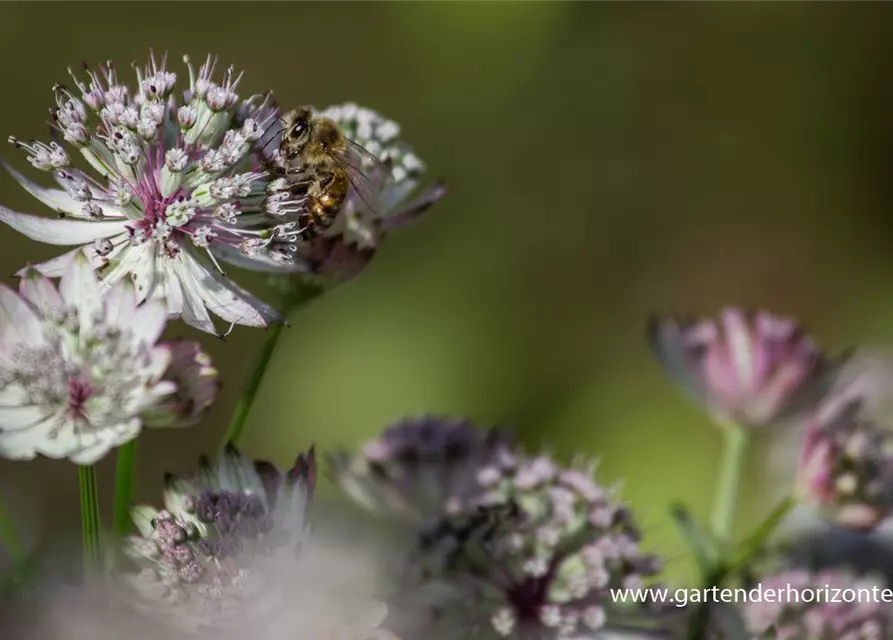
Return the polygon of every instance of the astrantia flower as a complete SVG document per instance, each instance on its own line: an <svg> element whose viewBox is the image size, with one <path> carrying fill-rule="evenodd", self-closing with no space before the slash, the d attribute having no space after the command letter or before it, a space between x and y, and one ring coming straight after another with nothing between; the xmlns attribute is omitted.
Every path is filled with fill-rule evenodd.
<svg viewBox="0 0 893 640"><path fill-rule="evenodd" d="M307 536L305 516L315 477L314 452L300 455L289 472L281 473L268 463L251 463L230 447L214 466L204 459L195 478L182 479L170 475L164 497L165 510L158 511L150 507L137 507L132 512L139 534L128 541L124 550L143 570L128 577L138 596L137 604L185 628L199 629L233 623L232 618L244 618L259 613L254 609L259 605L277 607L275 597L284 595L285 584L271 585L267 580L287 578L282 571L273 571L276 562L295 561Z"/></svg>
<svg viewBox="0 0 893 640"><path fill-rule="evenodd" d="M331 119L341 127L347 137L377 158L390 173L390 180L382 183L380 193L374 194L374 202L368 201L370 195L362 196L352 189L344 206L333 224L324 234L308 243L302 242L297 244L299 256L310 263L321 281L328 286L341 283L357 275L374 256L388 232L401 228L419 216L444 196L447 190L443 183L437 183L423 191L417 198L410 199L425 173L425 165L401 139L399 125L375 112L352 103L347 103L315 112L316 116Z"/></svg>
<svg viewBox="0 0 893 640"><path fill-rule="evenodd" d="M230 446L214 465L203 459L198 475L188 479L168 477L163 511L147 507L135 508L132 516L140 534L129 539L124 550L141 571L125 573L130 603L162 628L188 633L190 637L237 640L247 637L268 640L351 640L377 628L387 614L387 606L367 594L361 573L363 560L355 549L338 546L336 535L313 536L307 518L307 507L315 485L316 470L313 450L299 456L290 470L280 474L269 462L250 462Z"/></svg>
<svg viewBox="0 0 893 640"><path fill-rule="evenodd" d="M315 509L312 530L307 518L315 476L314 452L299 455L291 468L281 474L270 463L249 461L230 446L216 463L201 460L199 472L188 478L167 477L164 510L143 506L131 511L139 533L124 541L125 557L119 557L107 574L92 574L74 586L58 580L42 580L14 636L20 640L122 638L153 640L398 640L380 628L389 608L373 595L381 577L378 549L353 533L343 536L343 520L335 527Z"/></svg>
<svg viewBox="0 0 893 640"><path fill-rule="evenodd" d="M491 463L498 456L507 454L511 441L509 434L498 430L477 430L469 420L435 416L404 419L389 427L377 438L366 443L358 456L340 452L328 457L329 467L334 479L354 500L374 512L390 514L410 523L418 523L429 517L437 515L477 489L476 472Z"/></svg>
<svg viewBox="0 0 893 640"><path fill-rule="evenodd" d="M111 62L97 70L86 69L86 82L72 74L77 90L55 87L57 108L53 110L54 129L69 144L11 141L26 152L34 168L52 173L60 189L43 188L10 169L13 176L35 197L61 215L60 220L19 213L0 206L0 219L29 238L56 245L78 246L76 250L35 267L46 275L57 276L73 254L85 254L100 272L107 287L125 278L133 279L140 299L164 300L169 313L204 331L216 332L209 311L231 324L262 326L282 320L278 313L226 278L219 261L259 268L270 262L280 270L304 271L308 266L294 259L298 223L291 202L280 193L281 181L263 166L260 141L279 117L268 97L253 96L241 101L236 92L242 77L231 68L215 78L215 62L209 57L196 74L187 59L189 83L181 95L174 91L177 75L153 59L137 76L136 88L125 86ZM81 153L96 173L83 172L72 165L71 150Z"/></svg>
<svg viewBox="0 0 893 640"><path fill-rule="evenodd" d="M638 530L628 509L592 479L592 466L562 467L546 456L519 456L505 455L476 471L478 492L426 529L420 539L420 552L430 575L464 595L456 614L465 619L469 632L494 636L541 639L597 636L609 622L612 604L610 588L638 588L661 568L658 559L641 551Z"/></svg>
<svg viewBox="0 0 893 640"><path fill-rule="evenodd" d="M802 443L798 471L798 487L800 496L840 525L857 529L870 529L889 516L893 507L893 435L890 410L893 397L893 365L889 360L865 353L856 355L846 368L842 369L836 383L808 419Z"/></svg>
<svg viewBox="0 0 893 640"><path fill-rule="evenodd" d="M745 427L756 427L772 423L813 402L821 394L830 366L813 342L793 320L776 316L765 311L749 314L737 309L730 308L723 311L719 318L682 321L669 318L654 318L649 327L649 339L655 355L668 372L720 422L732 422Z"/></svg>
<svg viewBox="0 0 893 640"><path fill-rule="evenodd" d="M760 585L764 593L769 589L780 592L781 597L749 601L741 605L744 618L753 640L880 640L893 634L893 619L889 605L881 600L884 587L871 580L857 580L839 571L826 571L814 574L799 569L760 579Z"/></svg>
<svg viewBox="0 0 893 640"><path fill-rule="evenodd" d="M92 464L112 449L135 438L143 426L173 426L191 422L213 402L216 383L207 356L193 343L157 343L166 321L165 307L154 301L137 307L137 296L130 283L120 283L103 293L87 258L77 255L64 269L58 288L35 270L24 271L18 294L0 284L0 348L4 354L0 363L0 456L16 459L31 459L39 454L54 458L67 458L79 464Z"/></svg>

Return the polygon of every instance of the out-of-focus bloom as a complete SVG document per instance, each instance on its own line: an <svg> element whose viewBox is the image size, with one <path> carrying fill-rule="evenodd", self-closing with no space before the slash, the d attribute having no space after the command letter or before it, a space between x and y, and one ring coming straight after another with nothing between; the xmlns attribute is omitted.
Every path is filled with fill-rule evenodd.
<svg viewBox="0 0 893 640"><path fill-rule="evenodd" d="M893 361L866 352L855 355L841 371L836 382L808 419L801 447L798 469L798 493L806 502L818 508L837 524L854 529L871 529L889 516L893 507L893 431L891 425L890 403L893 398Z"/></svg>
<svg viewBox="0 0 893 640"><path fill-rule="evenodd" d="M148 506L134 508L131 515L139 533L125 543L125 553L136 562L141 572L126 575L135 592L134 601L138 607L185 629L201 630L211 627L233 628L237 621L256 624L269 609L282 606L281 601L293 576L283 569L282 563L297 563L301 548L308 538L306 511L315 480L315 460L313 451L299 456L290 470L282 474L267 462L251 463L230 446L214 465L204 458L195 477L187 479L168 476L164 496L164 509L160 511Z"/></svg>
<svg viewBox="0 0 893 640"><path fill-rule="evenodd" d="M251 462L230 446L215 464L203 459L197 474L189 478L167 477L163 510L142 505L131 512L139 533L125 541L124 552L136 566L130 567L121 557L109 574L93 577L75 589L50 583L39 591L35 606L41 615L30 616L15 637L23 640L59 638L74 640L127 637L155 640L394 640L381 626L389 610L375 595L380 575L374 545L366 545L323 519L308 523L308 508L315 481L315 461L313 451L298 456L293 466L283 473L267 462Z"/></svg>
<svg viewBox="0 0 893 640"><path fill-rule="evenodd" d="M492 463L497 457L507 455L512 440L507 432L493 429L485 431L477 429L468 420L436 416L423 416L404 419L389 427L377 438L366 443L358 455L339 452L327 457L331 476L356 501L373 512L390 514L415 525L457 505L460 500L478 489L476 475L478 471Z"/></svg>
<svg viewBox="0 0 893 640"><path fill-rule="evenodd" d="M194 421L213 401L217 383L207 357L196 344L158 343L167 319L164 307L155 301L138 306L136 293L130 283L120 283L102 293L94 272L84 255L70 260L57 287L33 269L23 273L18 294L0 284L0 348L4 354L0 366L0 456L16 459L32 459L39 454L54 458L67 458L78 464L92 464L110 450L135 438L143 426L178 426Z"/></svg>
<svg viewBox="0 0 893 640"><path fill-rule="evenodd" d="M893 634L893 620L889 604L882 601L881 596L884 587L871 580L856 580L846 574L832 570L814 574L804 570L795 570L760 579L760 586L764 593L771 588L782 597L751 600L741 605L743 617L753 640L880 640Z"/></svg>
<svg viewBox="0 0 893 640"><path fill-rule="evenodd" d="M370 592L363 553L371 550L343 547L336 532L315 536L307 519L307 510L317 477L314 451L299 455L291 469L282 473L268 462L250 462L230 446L214 465L203 459L199 473L191 479L168 478L163 511L143 506L132 511L139 534L128 541L124 550L141 571L126 573L131 605L165 629L193 638L239 640L249 637L261 640L352 640L365 637L374 638L388 613L387 606Z"/></svg>
<svg viewBox="0 0 893 640"><path fill-rule="evenodd" d="M320 281L327 286L337 285L356 276L374 256L388 232L401 228L425 212L446 194L448 188L441 182L428 187L415 198L409 198L418 186L425 172L425 165L401 139L399 125L375 112L352 103L348 103L319 110L315 115L333 120L341 127L347 137L375 156L390 172L390 180L384 183L374 202L368 202L352 189L347 201L330 229L313 241L298 244L298 255L311 264Z"/></svg>
<svg viewBox="0 0 893 640"><path fill-rule="evenodd" d="M668 372L720 422L733 422L744 427L756 427L774 423L810 406L822 394L831 366L810 339L794 321L762 311L751 314L729 307L717 318L684 321L663 317L654 318L649 325L649 340L654 354Z"/></svg>
<svg viewBox="0 0 893 640"><path fill-rule="evenodd" d="M640 535L629 510L592 479L593 465L562 467L546 456L528 457L520 454L502 456L477 471L478 493L462 501L452 512L424 529L420 537L420 557L432 584L450 587L457 607L443 606L443 618L467 627L465 632L487 636L541 639L595 637L609 625L613 605L610 588L642 588L645 580L661 571L659 559L643 552L639 545Z"/></svg>
<svg viewBox="0 0 893 640"><path fill-rule="evenodd" d="M158 423L163 426L172 415L176 416L178 424L185 426L194 423L203 416L215 399L219 388L218 371L214 368L209 356L202 351L199 343L180 341L171 344L171 363L167 379L176 384L177 390L156 408L143 416L146 423L151 425Z"/></svg>
<svg viewBox="0 0 893 640"><path fill-rule="evenodd" d="M52 173L60 188L44 188L7 167L27 191L62 216L54 219L19 213L0 206L0 220L30 238L51 244L79 248L35 267L47 276L58 276L73 254L84 254L101 273L105 286L127 278L135 283L140 299L164 300L169 313L206 332L217 333L208 311L233 324L263 326L282 320L278 313L232 282L220 266L220 261L261 268L269 262L281 270L306 271L307 265L293 259L298 228L293 203L281 193L272 173L263 167L259 141L279 117L268 97L253 96L241 101L236 91L243 77L230 67L219 82L214 80L215 62L209 57L196 73L188 62L189 82L179 101L174 90L177 76L153 58L143 70L138 69L136 90L124 85L112 63L86 72L86 83L72 73L77 91L55 86L57 107L53 111L54 129L69 144L11 141L29 154L29 162L37 169ZM99 177L74 168L68 150L73 148L83 155Z"/></svg>

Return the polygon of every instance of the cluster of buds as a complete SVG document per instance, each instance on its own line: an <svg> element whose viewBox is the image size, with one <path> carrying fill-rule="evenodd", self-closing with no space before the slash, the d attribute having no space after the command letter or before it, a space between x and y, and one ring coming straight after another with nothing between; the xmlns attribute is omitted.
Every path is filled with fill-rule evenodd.
<svg viewBox="0 0 893 640"><path fill-rule="evenodd" d="M662 569L658 558L641 550L639 531L628 508L617 502L611 491L598 485L592 478L594 465L562 467L546 456L527 457L520 454L504 454L477 471L478 492L425 529L420 538L421 555L432 575L462 587L463 592L474 593L488 605L490 627L500 636L526 638L576 637L601 631L606 625L611 604L610 589L638 589Z"/></svg>
<svg viewBox="0 0 893 640"><path fill-rule="evenodd" d="M865 353L856 353L839 373L827 396L818 403L807 421L798 469L798 491L803 500L818 508L833 521L849 529L871 530L889 516L893 507L893 433L890 429L890 402L893 398L893 368L887 358Z"/></svg>
<svg viewBox="0 0 893 640"><path fill-rule="evenodd" d="M159 511L147 506L135 508L131 514L140 534L126 540L123 552L136 563L139 571L124 576L135 592L131 602L144 612L159 615L179 628L194 629L216 627L231 629L236 625L257 623L270 607L278 606L294 577L282 570L283 563L295 563L306 536L305 511L315 483L315 464L313 451L299 455L291 469L282 474L267 462L251 463L230 446L215 466L203 459L198 474L186 480L169 475L165 492L165 509Z"/></svg>
<svg viewBox="0 0 893 640"><path fill-rule="evenodd" d="M870 579L857 580L843 572L830 570L817 573L796 569L761 579L761 588L775 591L784 597L748 602L742 605L742 613L752 640L879 640L890 637L893 627L893 614L880 595L884 587Z"/></svg>
<svg viewBox="0 0 893 640"><path fill-rule="evenodd" d="M457 604L451 595L433 607L465 633L525 638L556 638L603 631L608 622L611 588L637 588L661 569L657 558L641 550L639 533L629 509L593 480L594 465L561 466L546 456L530 457L520 452L503 432L475 430L468 421L433 417L406 420L384 431L380 437L366 444L361 454L353 459L344 454L332 460L335 476L350 495L366 507L395 514L416 530L416 557L425 586L443 585L460 599Z"/></svg>
<svg viewBox="0 0 893 640"><path fill-rule="evenodd" d="M358 456L342 451L328 455L328 468L333 478L352 499L373 512L387 514L407 523L418 524L436 516L476 489L475 472L512 444L511 434L500 430L479 431L466 419L429 415L404 419L387 428L376 438L366 443Z"/></svg>

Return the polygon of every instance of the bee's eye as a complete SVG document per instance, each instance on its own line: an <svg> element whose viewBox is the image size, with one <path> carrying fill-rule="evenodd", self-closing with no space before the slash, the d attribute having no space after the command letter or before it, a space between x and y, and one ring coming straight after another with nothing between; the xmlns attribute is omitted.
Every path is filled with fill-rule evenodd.
<svg viewBox="0 0 893 640"><path fill-rule="evenodd" d="M290 131L290 136L295 137L299 137L305 132L307 127L305 121L299 120L293 125Z"/></svg>

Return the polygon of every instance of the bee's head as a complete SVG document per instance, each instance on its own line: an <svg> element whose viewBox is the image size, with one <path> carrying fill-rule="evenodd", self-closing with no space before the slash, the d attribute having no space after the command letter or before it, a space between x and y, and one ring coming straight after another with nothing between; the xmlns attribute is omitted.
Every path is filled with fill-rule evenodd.
<svg viewBox="0 0 893 640"><path fill-rule="evenodd" d="M282 140L283 146L287 146L289 153L298 153L306 144L310 138L312 113L309 109L303 108L291 111L282 118L283 128Z"/></svg>
<svg viewBox="0 0 893 640"><path fill-rule="evenodd" d="M311 137L314 146L324 153L335 153L341 151L344 144L344 136L336 123L328 118L320 118L315 121Z"/></svg>

